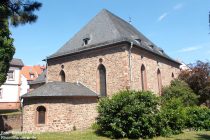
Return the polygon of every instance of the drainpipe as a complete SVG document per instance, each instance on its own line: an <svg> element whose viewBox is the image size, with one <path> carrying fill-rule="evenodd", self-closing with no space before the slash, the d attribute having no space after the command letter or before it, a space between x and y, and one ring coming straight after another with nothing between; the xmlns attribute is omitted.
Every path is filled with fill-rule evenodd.
<svg viewBox="0 0 210 140"><path fill-rule="evenodd" d="M48 67L47 56L46 59L46 75L45 79L46 77L45 82L48 83Z"/></svg>
<svg viewBox="0 0 210 140"><path fill-rule="evenodd" d="M129 82L130 86L130 89L132 89L132 84L131 86L132 82L132 70L131 57L131 50L133 47L133 42L130 42L129 54L128 58L129 56L129 72L130 76L129 74L130 78Z"/></svg>
<svg viewBox="0 0 210 140"><path fill-rule="evenodd" d="M20 97L20 102L22 99L21 108L21 133L23 130L23 103L24 101L22 97Z"/></svg>

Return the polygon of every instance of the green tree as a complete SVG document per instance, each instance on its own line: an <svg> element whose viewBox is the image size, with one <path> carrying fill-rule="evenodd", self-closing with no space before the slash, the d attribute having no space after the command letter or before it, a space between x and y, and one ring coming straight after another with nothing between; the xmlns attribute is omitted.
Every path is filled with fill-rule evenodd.
<svg viewBox="0 0 210 140"><path fill-rule="evenodd" d="M180 102L181 106L185 107L188 106L194 106L196 105L198 101L198 97L189 86L186 82L176 79L170 82L172 83L168 86L163 88L163 95L161 97L162 105L166 106L169 103L170 106L172 101L173 103L175 99L175 102ZM172 104L171 108L177 108L177 106L173 104Z"/></svg>
<svg viewBox="0 0 210 140"><path fill-rule="evenodd" d="M190 66L191 70L186 71L182 71L179 76L179 79L184 80L190 87L194 92L196 94L199 96L199 104L204 104L209 105L210 95L210 63L208 62L197 61L195 64L191 64Z"/></svg>
<svg viewBox="0 0 210 140"><path fill-rule="evenodd" d="M17 26L21 24L31 23L36 21L37 20L37 16L33 13L35 10L39 10L42 4L41 3L28 0L1 0L0 3L0 85L1 85L5 82L8 70L9 70L9 63L12 59L15 52L15 49L13 45L13 38L11 38L11 33L9 29L9 23L14 26Z"/></svg>

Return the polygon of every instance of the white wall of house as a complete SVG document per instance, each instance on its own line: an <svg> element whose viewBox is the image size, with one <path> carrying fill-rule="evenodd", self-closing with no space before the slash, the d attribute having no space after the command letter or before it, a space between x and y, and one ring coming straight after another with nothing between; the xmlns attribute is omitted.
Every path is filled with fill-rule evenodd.
<svg viewBox="0 0 210 140"><path fill-rule="evenodd" d="M20 96L21 96L27 93L29 89L29 87L27 79L22 75L21 76L21 81L20 92Z"/></svg>
<svg viewBox="0 0 210 140"><path fill-rule="evenodd" d="M8 78L10 77L8 75L6 82L0 87L1 91L0 96L0 102L19 102L20 90L20 68L18 67L10 67L9 72L13 72L12 77Z"/></svg>

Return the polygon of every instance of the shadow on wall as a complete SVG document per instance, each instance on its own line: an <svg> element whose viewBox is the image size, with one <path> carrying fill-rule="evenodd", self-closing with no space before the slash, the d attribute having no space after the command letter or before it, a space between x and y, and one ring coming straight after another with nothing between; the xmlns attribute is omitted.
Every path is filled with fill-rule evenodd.
<svg viewBox="0 0 210 140"><path fill-rule="evenodd" d="M12 130L12 127L7 124L6 121L8 118L9 117L0 115L0 131L5 131L3 132L7 131Z"/></svg>

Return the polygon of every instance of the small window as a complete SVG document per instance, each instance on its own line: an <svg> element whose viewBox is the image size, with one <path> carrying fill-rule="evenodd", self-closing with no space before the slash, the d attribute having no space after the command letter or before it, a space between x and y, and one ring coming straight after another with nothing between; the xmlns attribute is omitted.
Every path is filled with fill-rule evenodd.
<svg viewBox="0 0 210 140"><path fill-rule="evenodd" d="M32 79L36 76L34 74L30 74L30 78Z"/></svg>
<svg viewBox="0 0 210 140"><path fill-rule="evenodd" d="M157 72L157 77L158 83L159 95L163 94L162 93L162 81L160 69L158 69Z"/></svg>
<svg viewBox="0 0 210 140"><path fill-rule="evenodd" d="M37 108L37 124L44 124L47 122L45 121L46 119L45 120L46 114L46 108L44 106L40 106L38 107Z"/></svg>
<svg viewBox="0 0 210 140"><path fill-rule="evenodd" d="M171 77L174 79L174 73L172 73Z"/></svg>
<svg viewBox="0 0 210 140"><path fill-rule="evenodd" d="M59 76L60 74L60 80L63 82L67 81L66 80L65 74L64 70L61 70Z"/></svg>
<svg viewBox="0 0 210 140"><path fill-rule="evenodd" d="M83 46L84 46L88 45L90 38L84 38L83 41Z"/></svg>
<svg viewBox="0 0 210 140"><path fill-rule="evenodd" d="M164 52L162 49L158 51L161 53L162 55Z"/></svg>
<svg viewBox="0 0 210 140"><path fill-rule="evenodd" d="M141 68L141 82L142 90L147 90L147 84L146 81L147 83L146 76L146 70L144 65L142 65Z"/></svg>
<svg viewBox="0 0 210 140"><path fill-rule="evenodd" d="M145 58L143 57L145 56L141 55L141 59Z"/></svg>
<svg viewBox="0 0 210 140"><path fill-rule="evenodd" d="M4 89L0 88L0 99L2 99L3 90Z"/></svg>
<svg viewBox="0 0 210 140"><path fill-rule="evenodd" d="M14 71L13 70L9 70L8 75L7 73L8 79L9 80L14 80Z"/></svg>
<svg viewBox="0 0 210 140"><path fill-rule="evenodd" d="M102 64L100 64L98 68L99 80L99 87L100 91L99 89L100 94L102 97L107 96L107 92L106 81L106 69L104 65Z"/></svg>
<svg viewBox="0 0 210 140"><path fill-rule="evenodd" d="M141 43L141 39L135 39L136 42L139 46Z"/></svg>
<svg viewBox="0 0 210 140"><path fill-rule="evenodd" d="M148 46L153 49L155 47L151 44Z"/></svg>

